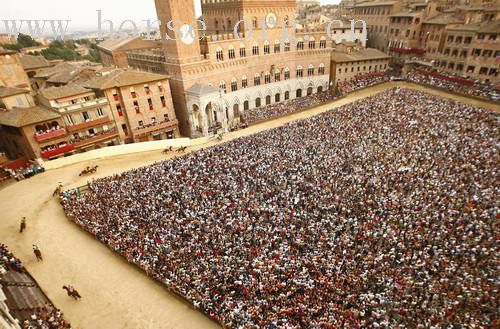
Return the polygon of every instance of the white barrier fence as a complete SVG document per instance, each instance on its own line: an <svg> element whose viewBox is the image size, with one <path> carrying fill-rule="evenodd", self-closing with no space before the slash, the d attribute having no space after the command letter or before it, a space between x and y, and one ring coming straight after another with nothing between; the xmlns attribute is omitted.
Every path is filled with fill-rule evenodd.
<svg viewBox="0 0 500 329"><path fill-rule="evenodd" d="M70 156L47 161L40 159L36 160L47 170L56 169L70 165L91 160L102 159L117 156L152 151L160 151L170 147L176 148L181 147L197 146L208 142L208 138L200 138L196 139L184 138L177 138L175 139L163 140L111 146L76 154Z"/></svg>

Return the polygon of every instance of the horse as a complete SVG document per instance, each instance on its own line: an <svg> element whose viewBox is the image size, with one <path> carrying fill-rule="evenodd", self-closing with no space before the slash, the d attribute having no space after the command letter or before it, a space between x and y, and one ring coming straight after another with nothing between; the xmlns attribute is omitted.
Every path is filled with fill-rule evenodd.
<svg viewBox="0 0 500 329"><path fill-rule="evenodd" d="M62 288L67 291L68 296L74 298L76 300L83 298L81 296L76 289L73 288L75 287L69 286L64 285Z"/></svg>
<svg viewBox="0 0 500 329"><path fill-rule="evenodd" d="M185 146L183 147L179 147L181 148L177 149L177 153L182 153L186 151L187 149L187 147Z"/></svg>
<svg viewBox="0 0 500 329"><path fill-rule="evenodd" d="M173 150L173 148L171 145L170 147L163 150L162 153L163 154L167 154Z"/></svg>
<svg viewBox="0 0 500 329"><path fill-rule="evenodd" d="M78 175L81 176L89 174L93 174L97 172L98 166L96 165L97 166L91 167L88 166Z"/></svg>
<svg viewBox="0 0 500 329"><path fill-rule="evenodd" d="M54 191L52 196L54 197L55 196L59 195L62 191L62 186L60 183L57 188Z"/></svg>
<svg viewBox="0 0 500 329"><path fill-rule="evenodd" d="M20 229L19 233L22 233L26 228L26 219L27 218L23 217L20 224Z"/></svg>
<svg viewBox="0 0 500 329"><path fill-rule="evenodd" d="M35 256L38 262L39 261L43 261L42 255L40 249L37 247L39 246L33 245L33 251Z"/></svg>

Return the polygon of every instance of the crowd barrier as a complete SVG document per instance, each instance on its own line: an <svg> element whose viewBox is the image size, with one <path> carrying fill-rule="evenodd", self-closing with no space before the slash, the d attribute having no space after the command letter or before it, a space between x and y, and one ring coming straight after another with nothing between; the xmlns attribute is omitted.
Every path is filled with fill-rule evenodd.
<svg viewBox="0 0 500 329"><path fill-rule="evenodd" d="M153 151L160 151L170 147L185 147L201 145L209 141L205 136L204 138L193 139L187 138L180 138L147 142L110 146L82 153L75 154L70 156L47 161L41 159L37 159L38 163L47 170L56 169L79 163L99 159L103 159L123 155Z"/></svg>

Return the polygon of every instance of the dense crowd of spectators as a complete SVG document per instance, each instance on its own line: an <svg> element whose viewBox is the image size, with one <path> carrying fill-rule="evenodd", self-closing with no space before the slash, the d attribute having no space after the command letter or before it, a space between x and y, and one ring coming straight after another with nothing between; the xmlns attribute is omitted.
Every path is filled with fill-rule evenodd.
<svg viewBox="0 0 500 329"><path fill-rule="evenodd" d="M51 305L47 305L44 309L35 312L27 319L22 323L22 329L68 329L72 328L69 322L66 321L62 312L58 309L53 308Z"/></svg>
<svg viewBox="0 0 500 329"><path fill-rule="evenodd" d="M60 198L67 216L104 243L217 321L234 328L498 328L498 199L497 168L500 160L498 114L413 90L395 88L323 114L152 165L90 182L88 192L81 195L66 193Z"/></svg>
<svg viewBox="0 0 500 329"><path fill-rule="evenodd" d="M31 314L28 319L20 319L21 329L70 329L71 325L65 320L63 315L60 310L56 309L48 302L43 308L35 309L31 310ZM22 273L26 273L26 270L19 259L14 256L7 248L6 246L0 243L0 283L2 280L2 276L11 271L16 271ZM9 281L9 285L15 285L15 282ZM29 299L24 302L29 304ZM27 284L23 280L22 285ZM32 284L36 284L34 280ZM24 298L28 298L28 296L24 296Z"/></svg>
<svg viewBox="0 0 500 329"><path fill-rule="evenodd" d="M6 246L0 243L0 276L10 271L24 272L25 270L20 260L15 257L7 248Z"/></svg>
<svg viewBox="0 0 500 329"><path fill-rule="evenodd" d="M357 75L352 79L343 82L339 82L338 85L339 92L344 95L357 90L373 86L377 84L383 83L389 81L391 78L391 76L385 72L369 72L367 73L361 73Z"/></svg>
<svg viewBox="0 0 500 329"><path fill-rule="evenodd" d="M14 169L5 168L5 170L10 176L11 177L17 181L19 181L30 178L40 173L42 173L46 170L43 167L36 163L29 163L25 166L20 168Z"/></svg>
<svg viewBox="0 0 500 329"><path fill-rule="evenodd" d="M323 91L303 97L296 98L291 100L288 100L278 103L267 105L263 107L258 107L247 110L245 112L242 116L242 121L248 124L252 124L261 121L286 115L313 107L327 102L336 98L332 91Z"/></svg>
<svg viewBox="0 0 500 329"><path fill-rule="evenodd" d="M472 84L466 84L430 75L431 72L420 69L414 69L407 74L407 79L408 81L433 87L438 87L460 94L479 97L490 98L500 93L495 91L495 87L493 84L483 83L476 81Z"/></svg>

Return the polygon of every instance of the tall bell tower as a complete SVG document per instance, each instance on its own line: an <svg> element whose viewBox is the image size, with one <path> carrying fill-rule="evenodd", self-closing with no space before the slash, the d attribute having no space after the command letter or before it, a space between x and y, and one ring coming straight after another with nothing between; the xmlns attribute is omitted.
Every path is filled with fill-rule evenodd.
<svg viewBox="0 0 500 329"><path fill-rule="evenodd" d="M195 62L201 60L201 55L199 39L197 19L193 0L155 0L157 15L161 23L160 29L162 38L162 42L167 64L185 64ZM181 30L181 33L172 30L174 29ZM191 31L188 27L192 27Z"/></svg>

